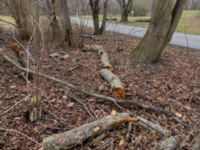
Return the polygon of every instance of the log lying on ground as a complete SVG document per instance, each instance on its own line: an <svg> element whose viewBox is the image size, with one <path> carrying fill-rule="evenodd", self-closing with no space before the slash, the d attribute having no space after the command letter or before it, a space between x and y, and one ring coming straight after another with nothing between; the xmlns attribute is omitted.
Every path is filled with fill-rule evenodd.
<svg viewBox="0 0 200 150"><path fill-rule="evenodd" d="M103 68L107 68L108 70L112 71L114 70L111 64L110 63L108 55L106 51L105 51L103 46L99 45L85 45L83 49L84 51L88 51L97 52L99 57L100 57L100 60L103 66Z"/></svg>
<svg viewBox="0 0 200 150"><path fill-rule="evenodd" d="M122 84L120 80L117 76L112 73L113 69L112 65L111 65L109 60L108 55L104 49L104 47L99 45L85 45L83 49L85 51L90 51L97 52L99 56L104 69L100 70L99 73L110 85L112 94L113 97L118 99L126 97L125 96L125 89Z"/></svg>
<svg viewBox="0 0 200 150"><path fill-rule="evenodd" d="M198 135L197 136L196 138L195 136L194 142L192 146L192 150L199 150L200 148L200 131Z"/></svg>
<svg viewBox="0 0 200 150"><path fill-rule="evenodd" d="M103 118L90 123L85 124L77 128L75 128L69 131L51 136L44 139L43 142L43 146L44 150L56 150L65 149L69 148L78 144L81 144L89 139L98 135L105 131L109 130L113 125L121 124L122 123L131 122L135 123L139 121L139 119L138 118L130 117L128 113L120 113L114 116L112 115L107 116Z"/></svg>
<svg viewBox="0 0 200 150"><path fill-rule="evenodd" d="M169 130L166 129L159 125L158 123L154 123L150 121L145 119L138 116L138 117L140 120L139 124L141 125L145 128L151 130L153 130L159 133L159 134L167 136L171 134L170 133Z"/></svg>
<svg viewBox="0 0 200 150"><path fill-rule="evenodd" d="M101 69L99 72L99 73L104 79L104 80L108 82L111 88L112 94L112 96L119 99L120 98L124 98L125 96L125 87L124 89L123 85L118 77L109 70L107 69Z"/></svg>
<svg viewBox="0 0 200 150"><path fill-rule="evenodd" d="M5 54L3 49L1 47L0 49L0 57L1 57L6 61L18 68L19 70L34 74L46 79L50 80L65 86L72 89L76 90L90 96L97 98L96 101L100 103L105 103L107 102L113 104L122 110L126 111L125 110L122 106L129 108L133 108L138 107L148 111L153 111L160 114L164 114L169 117L171 117L176 121L180 123L183 123L176 117L178 117L175 112L172 112L163 108L150 105L142 103L136 100L117 100L114 98L98 94L97 94L93 92L85 91L82 89L72 84L62 80L56 78L39 72L36 72L32 70L25 68L22 67L8 56Z"/></svg>
<svg viewBox="0 0 200 150"><path fill-rule="evenodd" d="M178 142L179 143L177 138L173 136L170 137L165 139L159 142L157 147L154 149L161 150L176 150L178 146Z"/></svg>

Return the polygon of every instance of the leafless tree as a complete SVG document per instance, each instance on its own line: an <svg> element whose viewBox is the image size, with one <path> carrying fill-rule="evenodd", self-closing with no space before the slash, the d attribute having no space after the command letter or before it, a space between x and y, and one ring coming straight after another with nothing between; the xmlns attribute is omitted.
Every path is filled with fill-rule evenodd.
<svg viewBox="0 0 200 150"><path fill-rule="evenodd" d="M121 8L121 22L127 22L128 21L128 17L132 9L133 4L133 0L117 0L117 1L119 4Z"/></svg>
<svg viewBox="0 0 200 150"><path fill-rule="evenodd" d="M103 0L103 17L102 22L100 27L100 22L99 17L101 6L101 1L99 0L89 0L91 9L92 10L92 14L94 27L94 34L97 35L102 35L105 29L106 22L107 18L108 4L109 0Z"/></svg>
<svg viewBox="0 0 200 150"><path fill-rule="evenodd" d="M33 9L37 8L35 6L35 1L31 0L8 0L8 5L9 11L10 11L12 15L15 20L17 27L18 30L22 38L27 39L29 39L31 36L33 32L34 28L33 12L36 11Z"/></svg>

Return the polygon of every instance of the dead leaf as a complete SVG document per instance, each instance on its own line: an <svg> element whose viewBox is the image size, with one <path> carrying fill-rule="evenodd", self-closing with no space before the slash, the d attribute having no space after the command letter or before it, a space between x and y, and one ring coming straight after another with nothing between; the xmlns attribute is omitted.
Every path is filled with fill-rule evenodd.
<svg viewBox="0 0 200 150"><path fill-rule="evenodd" d="M11 84L10 89L15 89L16 87L16 85L12 85Z"/></svg>
<svg viewBox="0 0 200 150"><path fill-rule="evenodd" d="M69 58L70 57L69 54L66 54L62 56L61 55L60 59L65 60Z"/></svg>
<svg viewBox="0 0 200 150"><path fill-rule="evenodd" d="M75 103L72 102L68 104L67 107L72 107Z"/></svg>
<svg viewBox="0 0 200 150"><path fill-rule="evenodd" d="M177 112L175 114L178 118L182 118L182 114Z"/></svg>
<svg viewBox="0 0 200 150"><path fill-rule="evenodd" d="M119 146L123 146L125 143L124 137L122 137L119 143Z"/></svg>
<svg viewBox="0 0 200 150"><path fill-rule="evenodd" d="M60 55L56 52L49 55L52 57L58 57Z"/></svg>
<svg viewBox="0 0 200 150"><path fill-rule="evenodd" d="M67 95L63 95L65 96L61 97L65 100L67 100Z"/></svg>

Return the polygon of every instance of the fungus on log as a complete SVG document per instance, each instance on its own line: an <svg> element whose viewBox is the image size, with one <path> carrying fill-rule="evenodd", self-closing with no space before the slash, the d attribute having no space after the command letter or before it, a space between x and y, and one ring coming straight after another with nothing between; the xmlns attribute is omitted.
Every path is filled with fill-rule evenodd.
<svg viewBox="0 0 200 150"><path fill-rule="evenodd" d="M46 150L55 150L66 149L82 143L85 142L93 137L94 137L110 129L115 125L123 123L131 122L135 123L139 122L139 119L138 118L130 117L131 116L127 113L119 113L116 115L109 115L103 118L90 123L85 124L81 126L65 132L48 137L43 140L43 149Z"/></svg>
<svg viewBox="0 0 200 150"><path fill-rule="evenodd" d="M101 63L103 66L105 68L111 71L112 71L114 70L111 64L110 63L108 55L106 51L105 51L103 46L99 45L85 45L83 49L83 51L86 51L97 52L100 58Z"/></svg>
<svg viewBox="0 0 200 150"><path fill-rule="evenodd" d="M101 69L99 72L99 74L103 77L106 82L108 82L111 88L113 98L114 97L120 99L120 98L124 98L125 94L125 88L124 88L122 83L118 77L109 70L107 69Z"/></svg>

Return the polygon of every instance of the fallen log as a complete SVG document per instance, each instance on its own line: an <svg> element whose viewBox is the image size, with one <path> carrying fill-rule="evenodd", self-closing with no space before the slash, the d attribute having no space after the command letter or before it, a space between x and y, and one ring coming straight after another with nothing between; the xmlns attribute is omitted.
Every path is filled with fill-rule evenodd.
<svg viewBox="0 0 200 150"><path fill-rule="evenodd" d="M197 136L196 138L195 136L194 142L192 146L192 150L199 150L200 148L200 132Z"/></svg>
<svg viewBox="0 0 200 150"><path fill-rule="evenodd" d="M97 52L99 57L100 57L101 64L103 65L103 68L105 68L111 71L112 71L114 70L111 64L110 63L108 55L106 51L105 51L103 46L99 45L85 45L83 49L83 51L86 51Z"/></svg>
<svg viewBox="0 0 200 150"><path fill-rule="evenodd" d="M138 116L138 118L141 120L137 123L139 124L143 126L143 127L147 129L156 131L157 132L162 135L168 136L170 133L169 131L161 126L157 123L154 123L150 121L145 119Z"/></svg>
<svg viewBox="0 0 200 150"><path fill-rule="evenodd" d="M177 138L172 136L170 137L165 139L159 142L156 148L154 149L161 150L176 150L178 146L178 142L179 143Z"/></svg>
<svg viewBox="0 0 200 150"><path fill-rule="evenodd" d="M125 110L122 106L129 108L133 108L138 107L148 111L153 111L160 114L164 114L169 117L171 117L176 121L180 123L182 122L177 118L180 117L176 115L176 112L172 112L163 108L150 105L142 103L136 100L118 100L112 97L110 97L94 93L94 92L85 91L82 89L72 84L62 80L56 78L42 73L40 72L36 72L32 70L25 68L24 68L17 63L4 53L4 51L1 47L0 49L0 57L1 57L6 61L18 68L20 70L37 75L41 77L60 84L72 89L76 90L90 96L97 98L96 101L100 103L105 103L107 102L113 104L122 110L125 111Z"/></svg>
<svg viewBox="0 0 200 150"><path fill-rule="evenodd" d="M112 126L123 123L130 122L136 123L140 120L138 118L130 117L128 113L120 113L114 116L112 115L107 116L103 118L90 123L85 124L77 128L71 129L73 130L68 131L48 137L44 139L42 144L44 150L55 150L66 149L72 147L76 145L81 144L89 139L90 139L112 128Z"/></svg>
<svg viewBox="0 0 200 150"><path fill-rule="evenodd" d="M107 69L101 69L99 72L99 74L103 77L106 82L108 82L111 88L112 96L119 99L122 98L126 97L125 96L125 87L124 89L123 85L118 77L109 70Z"/></svg>

